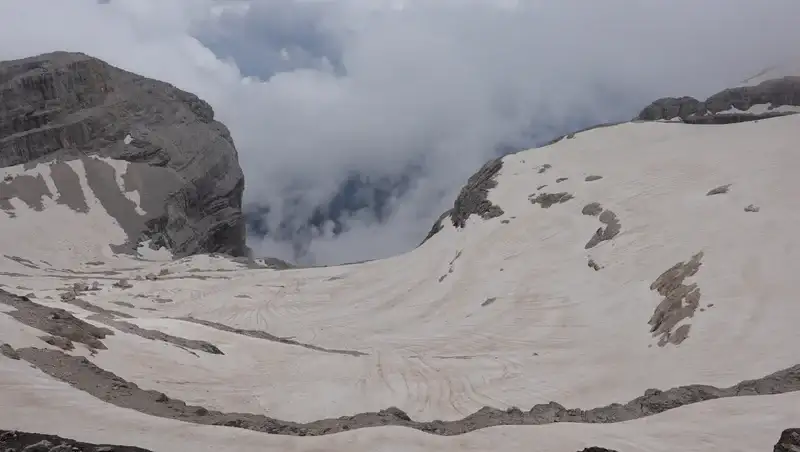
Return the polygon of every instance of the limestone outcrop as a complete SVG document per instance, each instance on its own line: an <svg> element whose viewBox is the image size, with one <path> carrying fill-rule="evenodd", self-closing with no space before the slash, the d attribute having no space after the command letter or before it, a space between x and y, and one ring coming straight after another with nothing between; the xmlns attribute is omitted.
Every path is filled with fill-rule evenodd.
<svg viewBox="0 0 800 452"><path fill-rule="evenodd" d="M215 120L213 108L195 95L181 90L169 84L137 75L81 53L56 52L19 60L0 62L0 167L79 159L92 163L94 156L129 161L125 184L137 187L145 214L129 216L128 224L121 224L134 244L149 240L151 245L166 246L176 257L212 251L240 256L246 254L244 222L241 211L244 179L233 140L226 126ZM96 171L111 171L100 164L94 164ZM93 171L92 164L87 164L87 172ZM108 177L104 174L88 180Z"/></svg>

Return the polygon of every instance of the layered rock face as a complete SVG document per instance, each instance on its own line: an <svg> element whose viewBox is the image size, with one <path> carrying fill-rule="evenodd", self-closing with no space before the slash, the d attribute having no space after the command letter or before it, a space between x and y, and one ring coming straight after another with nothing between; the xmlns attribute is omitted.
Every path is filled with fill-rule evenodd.
<svg viewBox="0 0 800 452"><path fill-rule="evenodd" d="M800 110L800 76L788 76L762 82L754 86L743 86L724 90L703 101L690 97L670 97L658 99L641 111L635 120L671 120L679 117L683 122L698 124L720 124L747 121L791 114Z"/></svg>
<svg viewBox="0 0 800 452"><path fill-rule="evenodd" d="M125 183L138 188L147 211L130 224L122 225L132 236L132 242L151 240L151 244L167 247L176 257L211 251L241 256L246 253L244 224L241 209L244 180L230 131L215 119L212 107L196 96L168 84L125 71L83 54L57 52L30 58L0 63L0 168L23 164L31 167L38 163L56 160L60 162L97 156L130 162Z"/></svg>

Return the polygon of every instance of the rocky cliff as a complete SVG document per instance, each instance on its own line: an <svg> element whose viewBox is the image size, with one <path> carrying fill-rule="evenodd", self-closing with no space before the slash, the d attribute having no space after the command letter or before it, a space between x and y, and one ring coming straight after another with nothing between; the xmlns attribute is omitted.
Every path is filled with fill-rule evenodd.
<svg viewBox="0 0 800 452"><path fill-rule="evenodd" d="M770 118L795 113L800 110L800 77L788 76L764 81L754 86L742 86L723 90L703 101L690 97L669 97L658 99L642 110L635 120L672 120L678 118L684 122L698 124L720 124Z"/></svg>
<svg viewBox="0 0 800 452"><path fill-rule="evenodd" d="M55 52L26 59L0 62L0 168L23 164L29 167L41 162L56 161L60 162L96 156L129 162L125 184L138 187L145 213L127 216L132 220L120 225L129 233L132 244L150 240L152 244L168 247L177 257L205 252L217 252L239 255L246 253L244 224L241 209L244 180L230 132L223 124L214 120L214 112L210 105L196 96L171 85L116 68L103 61L78 53ZM109 169L95 163L98 173Z"/></svg>

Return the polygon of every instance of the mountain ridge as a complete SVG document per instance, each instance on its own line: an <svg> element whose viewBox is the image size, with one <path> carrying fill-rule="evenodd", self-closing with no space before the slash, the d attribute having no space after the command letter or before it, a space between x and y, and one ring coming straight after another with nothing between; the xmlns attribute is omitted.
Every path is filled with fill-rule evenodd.
<svg viewBox="0 0 800 452"><path fill-rule="evenodd" d="M123 191L112 198L102 199L129 236L123 248L129 253L142 242L150 242L155 249L165 247L178 256L202 252L223 252L239 256L247 254L241 208L244 179L230 132L223 124L214 120L214 112L210 105L196 96L171 85L116 68L103 61L80 53L54 52L24 59L0 62L0 167L23 166L28 169L49 161L57 171L61 187L74 186L75 171L64 162L78 160L88 164L85 169L100 193ZM35 188L44 194L50 190L40 181L23 177L20 181L0 181L0 201L13 195L17 184L23 186L27 192ZM118 190L108 186L114 170L90 156L127 162L123 185ZM136 207L120 195L138 189L140 200ZM70 206L83 210L83 203L76 199ZM6 202L4 209L11 212L11 206Z"/></svg>
<svg viewBox="0 0 800 452"><path fill-rule="evenodd" d="M102 155L0 168L0 180L11 178L0 222L0 407L0 445L20 449L35 445L46 452L61 446L110 451L126 443L149 451L224 450L370 451L497 450L577 451L666 452L676 450L792 450L800 440L794 426L800 414L800 382L794 345L800 338L795 290L796 226L799 222L796 135L800 115L707 126L664 120L603 124L487 163L470 180L421 246L391 258L340 266L301 268L215 253L178 256L148 253L148 247L120 248L130 237L114 206L130 202L146 211L146 183L137 199L116 180L128 174L130 162Z"/></svg>

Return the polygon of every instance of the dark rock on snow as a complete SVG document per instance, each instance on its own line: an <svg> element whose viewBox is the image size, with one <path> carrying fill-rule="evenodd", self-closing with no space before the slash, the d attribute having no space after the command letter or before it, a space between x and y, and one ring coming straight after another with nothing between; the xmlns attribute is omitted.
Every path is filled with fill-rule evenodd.
<svg viewBox="0 0 800 452"><path fill-rule="evenodd" d="M701 124L722 124L754 120L786 115L792 113L768 111L764 113L721 113L734 108L738 110L746 111L755 105L767 104L772 108L782 106L800 106L800 77L784 77L779 79L768 80L754 86L748 86L726 89L710 97L704 101L700 101L692 97L669 97L658 99L642 110L635 119L648 121L680 118L684 123Z"/></svg>
<svg viewBox="0 0 800 452"><path fill-rule="evenodd" d="M783 431L778 441L774 447L773 452L796 452L800 450L800 428L791 428Z"/></svg>
<svg viewBox="0 0 800 452"><path fill-rule="evenodd" d="M4 451L19 452L151 452L145 449L130 446L93 444L80 442L54 435L6 430L0 430L0 450Z"/></svg>
<svg viewBox="0 0 800 452"><path fill-rule="evenodd" d="M487 199L489 191L497 185L495 178L503 166L502 158L498 158L489 161L468 179L467 183L461 190L454 203L453 208L443 213L435 223L423 242L428 240L442 229L442 221L449 216L454 227L459 228L464 228L469 217L474 214L484 219L496 218L504 214L504 210Z"/></svg>
<svg viewBox="0 0 800 452"><path fill-rule="evenodd" d="M142 218L132 216L123 226L129 236L130 245L152 238L154 244L167 246L177 257L210 251L242 256L246 253L244 224L241 211L244 180L232 138L226 126L214 120L214 111L210 105L196 96L168 84L131 73L80 53L55 52L34 57L0 63L0 167L54 160L63 161L82 158L88 170L103 174L88 180L108 180L111 168L86 157L97 156L130 161L125 181L126 189L140 189L141 207L148 213ZM112 215L122 200L109 198L106 208ZM79 210L86 203L79 200L65 201ZM66 184L73 175L67 167L62 177ZM95 188L95 192L103 202L102 191Z"/></svg>

